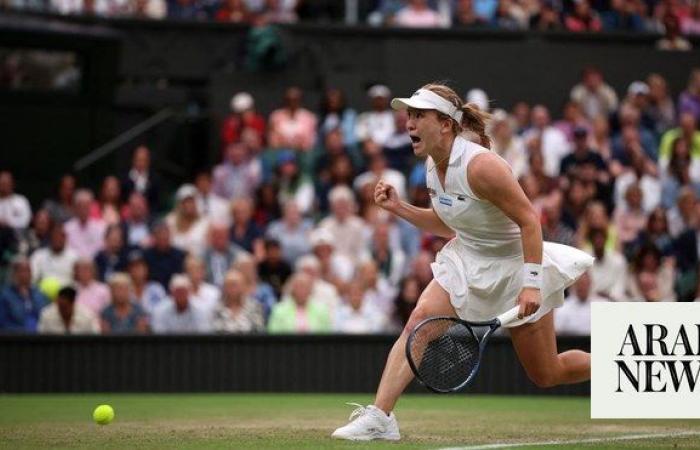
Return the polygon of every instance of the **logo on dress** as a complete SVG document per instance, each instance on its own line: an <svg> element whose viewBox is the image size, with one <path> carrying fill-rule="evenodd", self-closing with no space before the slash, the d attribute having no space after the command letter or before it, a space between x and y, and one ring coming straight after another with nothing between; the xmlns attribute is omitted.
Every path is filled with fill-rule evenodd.
<svg viewBox="0 0 700 450"><path fill-rule="evenodd" d="M439 198L439 203L448 206L452 207L452 199L448 198L450 197L442 196L442 194Z"/></svg>

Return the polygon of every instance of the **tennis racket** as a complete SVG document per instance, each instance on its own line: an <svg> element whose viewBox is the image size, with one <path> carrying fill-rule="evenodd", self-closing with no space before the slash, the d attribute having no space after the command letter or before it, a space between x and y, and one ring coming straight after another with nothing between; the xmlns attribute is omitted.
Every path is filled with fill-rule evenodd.
<svg viewBox="0 0 700 450"><path fill-rule="evenodd" d="M431 317L419 323L411 332L406 342L406 356L410 366L417 379L430 390L439 393L455 392L469 385L475 378L488 340L497 329L518 319L519 306L517 306L490 321L480 322L471 322L452 317ZM474 331L472 327L489 327L480 339Z"/></svg>

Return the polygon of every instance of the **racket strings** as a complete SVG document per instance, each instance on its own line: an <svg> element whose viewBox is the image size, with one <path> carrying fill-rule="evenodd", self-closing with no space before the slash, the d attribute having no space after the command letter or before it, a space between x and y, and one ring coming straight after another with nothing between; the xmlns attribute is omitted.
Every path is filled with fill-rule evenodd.
<svg viewBox="0 0 700 450"><path fill-rule="evenodd" d="M411 357L418 369L419 378L427 385L437 390L444 391L449 391L463 384L470 376L478 364L480 348L478 339L472 330L466 326L448 319L441 319L428 322L415 331L411 347Z"/></svg>

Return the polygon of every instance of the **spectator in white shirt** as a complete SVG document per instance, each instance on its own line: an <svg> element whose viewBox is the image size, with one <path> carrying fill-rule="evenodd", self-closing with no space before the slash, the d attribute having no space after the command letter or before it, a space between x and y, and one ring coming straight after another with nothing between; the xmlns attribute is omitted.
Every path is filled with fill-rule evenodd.
<svg viewBox="0 0 700 450"><path fill-rule="evenodd" d="M317 227L329 232L336 252L356 263L368 254L368 238L369 234L367 224L356 213L357 208L354 195L351 189L342 185L334 188L330 191L328 197L331 208L331 215L320 222Z"/></svg>
<svg viewBox="0 0 700 450"><path fill-rule="evenodd" d="M591 328L591 303L597 301L605 301L605 299L594 295L591 291L591 276L586 272L577 281L573 287L573 292L565 299L562 307L556 309L554 316L554 324L557 335L568 335L589 336Z"/></svg>
<svg viewBox="0 0 700 450"><path fill-rule="evenodd" d="M173 246L181 250L197 256L202 255L206 247L209 224L208 220L198 212L196 202L197 190L192 184L184 184L178 190L176 194L176 207L165 219L167 225L171 233Z"/></svg>
<svg viewBox="0 0 700 450"><path fill-rule="evenodd" d="M592 253L595 258L594 263L590 271L592 282L592 290L595 295L611 301L624 301L625 295L625 285L627 269L627 264L623 255L612 247L606 249L606 243L608 239L608 233L606 229L593 229L587 234L592 246Z"/></svg>
<svg viewBox="0 0 700 450"><path fill-rule="evenodd" d="M571 152L570 145L564 133L551 125L550 115L548 109L542 105L536 105L532 110L532 123L533 127L525 133L524 138L526 142L539 138L541 145L541 149L545 164L545 174L551 177L558 177L560 172L561 160Z"/></svg>
<svg viewBox="0 0 700 450"><path fill-rule="evenodd" d="M212 190L212 175L207 171L200 171L195 178L195 186L197 190L196 201L197 207L200 215L207 217L212 222L226 224L230 224L231 220L230 213L230 205L228 200L216 194Z"/></svg>
<svg viewBox="0 0 700 450"><path fill-rule="evenodd" d="M393 24L397 26L414 28L435 27L445 27L449 26L449 22L436 11L429 7L426 0L409 0L407 5L399 10L394 17Z"/></svg>
<svg viewBox="0 0 700 450"><path fill-rule="evenodd" d="M76 290L71 287L65 287L58 291L56 301L44 308L41 313L38 326L39 333L44 334L100 334L100 325L98 317L88 309L76 303Z"/></svg>
<svg viewBox="0 0 700 450"><path fill-rule="evenodd" d="M73 271L74 265L78 258L78 255L66 245L66 233L62 224L55 224L51 229L49 247L38 249L31 257L31 262L32 274L34 283L38 283L43 279L47 277L54 277L63 285L69 284L73 278Z"/></svg>
<svg viewBox="0 0 700 450"><path fill-rule="evenodd" d="M395 298L398 293L396 288L391 285L383 276L380 276L376 262L370 259L362 263L358 268L359 278L365 287L365 292L364 297L366 302L379 311L383 317L387 318L392 316L394 312L394 302Z"/></svg>
<svg viewBox="0 0 700 450"><path fill-rule="evenodd" d="M22 195L14 193L14 182L13 175L8 171L0 171L0 225L4 225L20 231L28 227L31 219L31 208L27 199Z"/></svg>
<svg viewBox="0 0 700 450"><path fill-rule="evenodd" d="M371 186L372 193L377 182L381 180L395 188L400 199L406 200L406 178L401 172L387 167L387 162L386 157L380 153L371 156L368 167L370 169L356 177L354 182L353 187L356 192L360 192L364 188Z"/></svg>
<svg viewBox="0 0 700 450"><path fill-rule="evenodd" d="M68 246L76 252L81 257L92 259L103 248L106 225L104 221L90 217L90 210L94 199L92 194L89 190L81 189L75 192L75 217L66 222L64 226L66 233Z"/></svg>
<svg viewBox="0 0 700 450"><path fill-rule="evenodd" d="M372 110L359 115L356 128L356 134L358 141L362 143L363 152L367 155L380 153L382 148L392 136L395 132L396 126L393 112L389 107L389 100L391 96L391 92L388 87L381 85L374 85L367 91L371 101Z"/></svg>
<svg viewBox="0 0 700 450"><path fill-rule="evenodd" d="M191 291L190 300L192 304L198 307L207 314L212 314L214 309L217 307L221 293L219 288L205 281L206 271L205 266L202 260L193 256L188 256L184 262L185 270L191 284Z"/></svg>
<svg viewBox="0 0 700 450"><path fill-rule="evenodd" d="M199 308L191 303L191 284L187 276L179 274L173 276L169 284L169 288L171 297L156 308L152 322L152 329L154 333L165 334L180 334L203 333L210 331L211 327L212 318L208 316Z"/></svg>
<svg viewBox="0 0 700 450"><path fill-rule="evenodd" d="M305 273L311 277L313 283L311 296L317 299L326 305L331 315L334 316L335 312L340 304L341 300L337 289L334 285L326 281L321 278L321 265L317 257L313 255L306 255L299 258L296 262L295 269L295 273Z"/></svg>
<svg viewBox="0 0 700 450"><path fill-rule="evenodd" d="M357 279L350 283L345 301L340 306L336 312L334 318L334 331L340 333L364 334L377 333L383 332L386 325L386 316L371 303L366 300L365 285L361 279Z"/></svg>

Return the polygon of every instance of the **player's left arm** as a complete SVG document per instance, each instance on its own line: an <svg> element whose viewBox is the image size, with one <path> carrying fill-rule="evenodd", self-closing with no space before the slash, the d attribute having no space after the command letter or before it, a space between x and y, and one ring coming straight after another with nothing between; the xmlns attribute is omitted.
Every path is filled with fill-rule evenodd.
<svg viewBox="0 0 700 450"><path fill-rule="evenodd" d="M541 226L536 211L518 183L513 176L507 164L494 153L484 153L474 157L467 169L468 181L475 194L480 198L492 203L501 210L520 227L521 231L524 259L525 263L541 264L543 247ZM518 300L521 306L521 316L533 314L539 307L540 297L538 289L530 288L524 288L520 295Z"/></svg>

